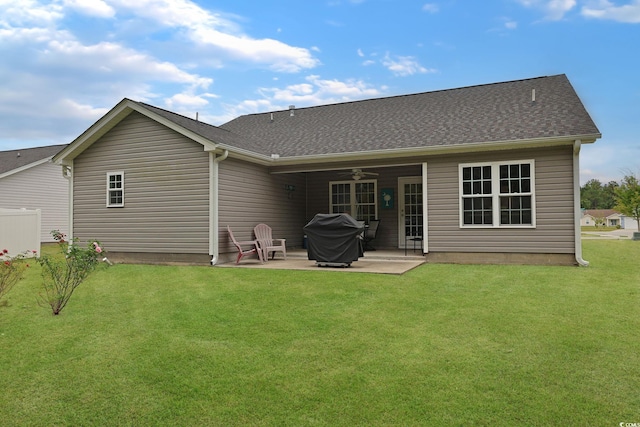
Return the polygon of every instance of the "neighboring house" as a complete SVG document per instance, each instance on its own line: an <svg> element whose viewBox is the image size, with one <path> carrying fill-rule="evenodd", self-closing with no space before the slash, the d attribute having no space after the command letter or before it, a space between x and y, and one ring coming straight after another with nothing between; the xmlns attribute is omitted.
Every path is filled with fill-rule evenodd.
<svg viewBox="0 0 640 427"><path fill-rule="evenodd" d="M596 226L615 227L620 225L621 214L616 211L612 209L586 209L582 211L581 226ZM598 223L599 220L602 223Z"/></svg>
<svg viewBox="0 0 640 427"><path fill-rule="evenodd" d="M579 153L581 145L602 137L565 75L531 79L297 109L245 115L218 127L125 98L54 158L73 178L73 235L83 240L98 238L110 252L110 258L146 262L218 262L231 258L233 250L225 229L229 224L239 240L249 240L254 225L263 222L273 227L274 237L286 238L288 247L302 246L303 226L317 213L348 212L359 220L381 219L375 246L379 248L414 248L411 238L419 237L428 262L442 262L586 264L581 255L579 189Z"/></svg>
<svg viewBox="0 0 640 427"><path fill-rule="evenodd" d="M602 219L602 226L611 227L618 227L622 229L637 230L637 222L632 218L626 216L612 209L587 209L582 211L581 226L596 226L597 219Z"/></svg>
<svg viewBox="0 0 640 427"><path fill-rule="evenodd" d="M67 145L55 145L49 146L6 151L0 152L0 208L15 209L41 209L41 242L54 242L50 231L56 229L68 234L69 218L69 181L63 177L60 166L51 162L52 157Z"/></svg>

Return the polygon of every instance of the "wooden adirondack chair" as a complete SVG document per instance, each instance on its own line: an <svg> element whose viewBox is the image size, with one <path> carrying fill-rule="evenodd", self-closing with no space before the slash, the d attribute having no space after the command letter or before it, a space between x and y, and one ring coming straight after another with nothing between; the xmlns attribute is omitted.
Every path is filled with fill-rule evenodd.
<svg viewBox="0 0 640 427"><path fill-rule="evenodd" d="M236 262L237 265L243 257L253 254L257 254L261 263L265 262L263 260L262 251L258 250L258 246L257 241L236 241L236 240L229 226L227 226L228 233L231 240L238 251Z"/></svg>
<svg viewBox="0 0 640 427"><path fill-rule="evenodd" d="M254 227L254 233L258 243L259 251L262 251L263 260L268 260L268 254L271 252L273 260L276 251L281 251L286 261L286 246L285 239L273 239L272 234L272 229L268 225L260 223Z"/></svg>

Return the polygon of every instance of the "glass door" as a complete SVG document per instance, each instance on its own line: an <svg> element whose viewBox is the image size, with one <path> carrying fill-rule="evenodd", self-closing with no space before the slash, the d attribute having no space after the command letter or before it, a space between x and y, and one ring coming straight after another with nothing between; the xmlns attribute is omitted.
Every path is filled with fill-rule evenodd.
<svg viewBox="0 0 640 427"><path fill-rule="evenodd" d="M399 216L399 238L398 247L405 248L422 247L422 239L424 238L423 221L423 205L422 182L422 177L403 177L398 178L399 198L398 196L399 206L398 212Z"/></svg>

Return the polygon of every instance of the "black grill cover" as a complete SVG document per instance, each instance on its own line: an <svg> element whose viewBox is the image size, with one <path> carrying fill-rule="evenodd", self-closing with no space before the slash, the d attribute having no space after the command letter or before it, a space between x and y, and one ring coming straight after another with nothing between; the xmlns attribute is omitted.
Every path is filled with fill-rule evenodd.
<svg viewBox="0 0 640 427"><path fill-rule="evenodd" d="M364 230L364 226L357 222L354 218L347 214L316 214L314 218L303 228L304 232L307 236L308 254L308 259L319 262L338 263L350 263L358 260L359 256L363 256L361 241L359 237Z"/></svg>

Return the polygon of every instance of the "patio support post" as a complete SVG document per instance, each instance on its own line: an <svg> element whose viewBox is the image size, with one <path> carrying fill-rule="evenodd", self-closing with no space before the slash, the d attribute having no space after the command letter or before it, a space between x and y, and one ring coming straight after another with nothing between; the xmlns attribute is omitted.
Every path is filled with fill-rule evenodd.
<svg viewBox="0 0 640 427"><path fill-rule="evenodd" d="M427 185L427 162L422 162L422 194L423 216L423 229L422 234L423 242L423 255L429 252L428 225L428 208Z"/></svg>

